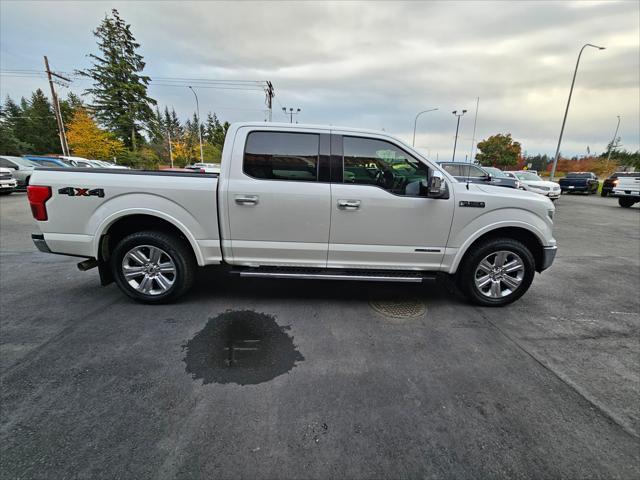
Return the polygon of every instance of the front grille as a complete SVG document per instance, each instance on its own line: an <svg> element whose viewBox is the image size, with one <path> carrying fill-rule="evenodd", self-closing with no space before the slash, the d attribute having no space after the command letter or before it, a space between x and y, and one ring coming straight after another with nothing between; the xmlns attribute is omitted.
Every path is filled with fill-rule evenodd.
<svg viewBox="0 0 640 480"><path fill-rule="evenodd" d="M8 180L12 179L12 175L10 174L0 174L0 179L3 180Z"/></svg>

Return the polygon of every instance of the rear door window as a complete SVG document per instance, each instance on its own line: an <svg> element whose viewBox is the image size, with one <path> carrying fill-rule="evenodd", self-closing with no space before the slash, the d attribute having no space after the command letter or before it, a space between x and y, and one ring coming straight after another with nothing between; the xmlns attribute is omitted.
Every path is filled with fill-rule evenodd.
<svg viewBox="0 0 640 480"><path fill-rule="evenodd" d="M269 180L304 181L314 182L318 180L318 170L320 138L319 134L308 133L270 132L253 131L247 137L243 162L243 172L253 178Z"/></svg>

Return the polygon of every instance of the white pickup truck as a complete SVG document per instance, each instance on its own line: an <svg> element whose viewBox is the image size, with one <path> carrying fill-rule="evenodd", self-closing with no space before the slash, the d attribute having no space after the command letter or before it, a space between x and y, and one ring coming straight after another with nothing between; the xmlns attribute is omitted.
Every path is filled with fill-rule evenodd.
<svg viewBox="0 0 640 480"><path fill-rule="evenodd" d="M624 208L629 208L640 201L640 175L633 174L629 174L626 176L620 176L612 191L611 196L618 197L619 205Z"/></svg>
<svg viewBox="0 0 640 480"><path fill-rule="evenodd" d="M103 286L114 280L124 293L141 302L158 303L175 299L186 292L193 283L196 266L228 264L240 276L310 279L419 282L444 274L451 275L467 298L481 305L500 306L516 300L527 291L535 274L551 266L557 249L552 233L554 206L548 198L524 191L458 181L405 143L382 132L331 127L267 123L240 123L230 126L224 145L220 173L38 168L32 176L27 195L41 233L31 235L37 248L45 252L86 257L78 266L82 271L98 266Z"/></svg>

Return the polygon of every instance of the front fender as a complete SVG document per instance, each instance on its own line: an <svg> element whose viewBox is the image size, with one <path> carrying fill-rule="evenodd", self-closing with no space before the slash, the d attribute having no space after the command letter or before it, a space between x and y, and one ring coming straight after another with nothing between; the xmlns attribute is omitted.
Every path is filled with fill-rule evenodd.
<svg viewBox="0 0 640 480"><path fill-rule="evenodd" d="M487 212L477 217L459 229L452 229L452 234L449 241L442 270L446 271L451 274L455 273L462 259L470 246L480 237L494 230L507 227L521 228L534 234L542 246L551 246L555 245L550 225L536 214L526 210L515 208L504 208Z"/></svg>

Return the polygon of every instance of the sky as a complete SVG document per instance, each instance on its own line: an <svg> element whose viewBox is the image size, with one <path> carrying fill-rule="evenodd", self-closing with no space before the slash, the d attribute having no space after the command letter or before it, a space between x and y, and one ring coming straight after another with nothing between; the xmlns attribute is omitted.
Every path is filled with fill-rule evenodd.
<svg viewBox="0 0 640 480"><path fill-rule="evenodd" d="M426 109L439 109L419 116L415 145L432 159L450 160L457 126L452 110L468 110L461 119L456 159L471 155L477 98L476 142L496 133L511 133L528 154L554 154L577 56L584 43L605 46L605 50L586 48L581 58L561 149L568 156L604 151L614 132L619 114L623 149L640 150L640 1L541 2L276 2L180 2L0 1L0 74L0 95L17 99L40 87L48 94L46 78L9 76L7 70L43 70L43 55L47 55L54 71L69 72L89 66L88 53L98 53L92 31L113 7L130 23L147 65L145 71L151 78L172 77L199 79L270 80L275 88L273 121L289 121L280 109L284 106L302 109L295 119L301 123L326 124L383 130L411 143L416 113ZM197 88L202 117L208 110L229 121L264 121L265 98L263 92ZM195 112L194 95L184 86L168 86L152 81L149 91L163 109L166 104L185 119ZM80 93L91 84L87 79L75 79L64 91Z"/></svg>

